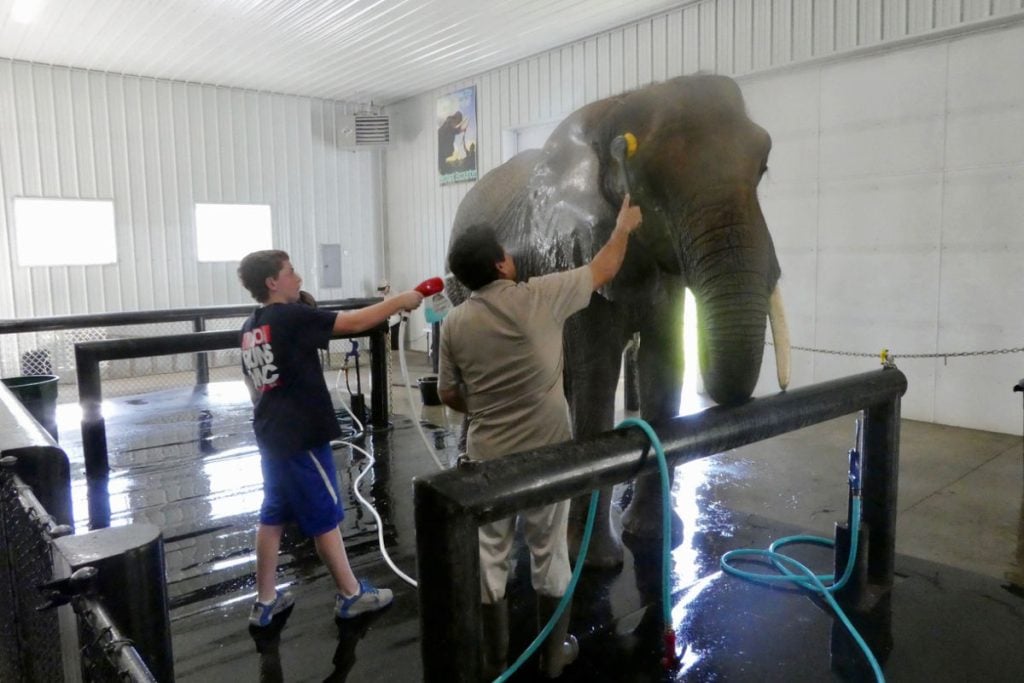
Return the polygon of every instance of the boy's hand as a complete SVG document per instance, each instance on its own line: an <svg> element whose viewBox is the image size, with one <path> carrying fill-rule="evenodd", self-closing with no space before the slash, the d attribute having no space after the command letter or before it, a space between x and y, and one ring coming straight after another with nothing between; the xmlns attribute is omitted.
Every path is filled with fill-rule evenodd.
<svg viewBox="0 0 1024 683"><path fill-rule="evenodd" d="M419 307L422 303L423 297L420 293L414 290L411 290L401 293L396 296L401 306L403 311L411 311Z"/></svg>

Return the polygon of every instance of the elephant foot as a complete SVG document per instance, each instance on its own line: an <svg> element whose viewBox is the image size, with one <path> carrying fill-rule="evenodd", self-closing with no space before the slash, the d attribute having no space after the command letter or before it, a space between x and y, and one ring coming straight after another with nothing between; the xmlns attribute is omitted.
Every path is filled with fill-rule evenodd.
<svg viewBox="0 0 1024 683"><path fill-rule="evenodd" d="M611 490L602 492L596 511L593 528L584 564L587 568L607 570L620 570L624 564L624 550L620 539L612 526L610 518L610 502ZM589 505L589 496L573 500L567 533L569 553L574 565L579 552L585 528L587 510Z"/></svg>
<svg viewBox="0 0 1024 683"><path fill-rule="evenodd" d="M624 549L621 541L610 527L600 534L595 526L590 539L584 564L585 568L605 570L621 570L624 564ZM568 532L568 544L569 552L575 567L575 559L579 554L580 545L582 541L584 527L581 523L579 526L571 525Z"/></svg>
<svg viewBox="0 0 1024 683"><path fill-rule="evenodd" d="M623 536L643 541L660 538L662 534L662 528L661 505L659 500L656 505L646 504L642 501L635 498L622 514ZM675 548L682 542L683 534L683 520L672 510L671 515L671 547Z"/></svg>

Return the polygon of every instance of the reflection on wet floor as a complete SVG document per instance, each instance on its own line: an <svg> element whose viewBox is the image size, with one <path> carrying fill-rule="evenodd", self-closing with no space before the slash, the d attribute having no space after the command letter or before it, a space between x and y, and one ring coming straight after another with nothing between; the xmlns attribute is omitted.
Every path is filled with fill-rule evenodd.
<svg viewBox="0 0 1024 683"><path fill-rule="evenodd" d="M177 681L245 680L422 681L417 600L414 590L392 575L380 558L374 519L357 504L350 487L366 459L346 447L334 452L347 494L342 529L355 573L396 591L395 604L378 615L351 622L333 621L333 586L308 539L286 533L279 579L295 593L296 606L285 622L265 632L250 633L245 620L253 597L253 531L261 498L261 475L250 424L251 407L241 382L212 384L202 390L167 390L105 402L111 471L108 481L86 482L81 458L76 406L62 406L59 416L62 444L71 456L76 527L88 529L90 514L108 516L111 526L143 521L159 525L164 534ZM854 644L823 603L792 589L756 586L723 574L717 564L723 552L740 547L762 548L779 536L808 531L751 503L751 493L779 483L761 479L763 468L753 448L709 458L679 467L672 499L683 526L673 553L672 616L686 644L680 671L663 670L659 543L626 538L627 558L622 572L585 571L573 602L572 630L580 637L581 657L562 677L569 681L780 681L873 680ZM853 617L892 681L1023 680L1024 595L1019 584L900 554L895 589L868 613ZM359 439L378 459L373 474L363 479L361 493L376 503L392 559L408 574L416 574L411 480L435 469L409 418L395 414L393 431ZM525 648L535 631L535 613L526 548L518 547L509 591L513 654ZM845 514L844 473L841 466L833 471L813 470L793 488L834 489L819 506L827 526ZM443 410L430 408L422 414L428 434L446 459L455 456L454 430ZM821 427L800 437L842 457L848 444L837 447L833 432ZM798 551L802 559L821 572L832 571L831 552L815 548ZM780 489L780 507L797 510L803 498ZM533 681L535 664L529 663L512 681ZM396 411L405 408L404 395L395 393ZM629 487L619 486L615 497L629 497Z"/></svg>

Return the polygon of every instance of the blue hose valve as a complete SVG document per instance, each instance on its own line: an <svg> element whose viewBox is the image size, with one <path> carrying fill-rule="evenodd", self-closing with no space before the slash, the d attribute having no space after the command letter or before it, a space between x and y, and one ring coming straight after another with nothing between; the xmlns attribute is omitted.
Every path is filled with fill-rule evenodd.
<svg viewBox="0 0 1024 683"><path fill-rule="evenodd" d="M850 492L852 496L860 497L862 491L861 472L861 456L857 449L854 448L849 450L849 480Z"/></svg>

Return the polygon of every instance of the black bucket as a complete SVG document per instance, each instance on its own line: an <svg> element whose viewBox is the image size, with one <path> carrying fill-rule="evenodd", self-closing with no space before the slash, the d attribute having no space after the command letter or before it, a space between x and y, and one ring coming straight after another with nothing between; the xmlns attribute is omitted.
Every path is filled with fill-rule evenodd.
<svg viewBox="0 0 1024 683"><path fill-rule="evenodd" d="M58 395L58 385L59 377L54 375L35 375L9 378L4 378L0 380L19 400L40 425L50 433L54 440L58 439L56 420L56 410Z"/></svg>
<svg viewBox="0 0 1024 683"><path fill-rule="evenodd" d="M437 388L438 378L435 376L426 376L418 380L418 384L422 400L424 405L441 405L441 401L438 394Z"/></svg>

